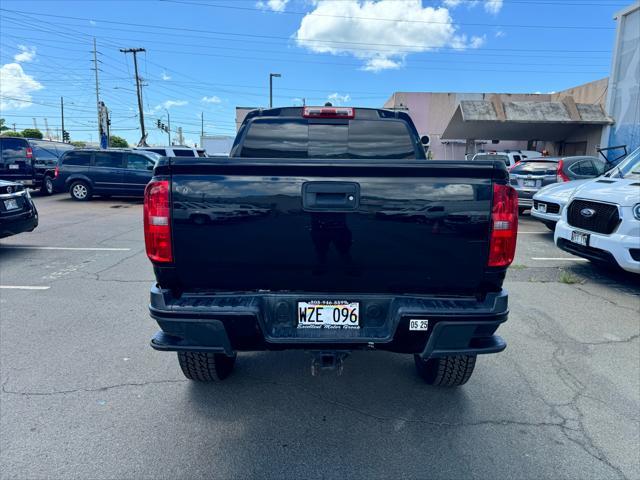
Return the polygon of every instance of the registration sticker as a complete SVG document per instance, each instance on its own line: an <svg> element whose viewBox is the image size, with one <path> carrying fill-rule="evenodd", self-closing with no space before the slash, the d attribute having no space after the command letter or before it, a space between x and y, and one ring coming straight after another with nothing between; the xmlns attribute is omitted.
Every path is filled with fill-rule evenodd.
<svg viewBox="0 0 640 480"><path fill-rule="evenodd" d="M426 331L428 330L429 322L428 320L420 319L411 319L409 323L409 330L412 331Z"/></svg>

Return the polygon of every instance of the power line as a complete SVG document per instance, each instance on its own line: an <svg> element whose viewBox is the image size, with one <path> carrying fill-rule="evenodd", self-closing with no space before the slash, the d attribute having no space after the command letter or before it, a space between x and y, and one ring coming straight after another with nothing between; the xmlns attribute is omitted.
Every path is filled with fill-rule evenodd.
<svg viewBox="0 0 640 480"><path fill-rule="evenodd" d="M186 5L192 5L243 11L254 11L263 13L286 14L292 15L334 18L338 18L354 20L381 21L399 23L411 23L437 25L449 25L454 22L449 22L429 20L420 20L393 18L373 17L365 17L345 15L337 15L316 13L315 11L308 12L288 10L284 10L276 12L270 9L266 9L228 5L211 4L184 0L159 0L165 3L170 3ZM568 29L577 30L614 30L616 27L593 26L571 25L519 24L502 24L470 23L458 22L457 25L466 26L478 26L502 28L532 28L537 30L542 29L560 29L564 30Z"/></svg>
<svg viewBox="0 0 640 480"><path fill-rule="evenodd" d="M152 25L104 20L99 20L103 23L129 26L147 28L155 28L164 30L181 31L185 31L192 32L245 37L290 40L289 37L231 32L223 32L182 27L173 27L165 25ZM396 47L402 47L406 49L415 48L424 48L422 49L435 48L458 50L454 47L443 47L436 45L431 46L427 45L389 44L378 43L360 42L340 41L297 38L298 42L323 43L345 45L358 45L373 46ZM25 12L17 10L11 10L0 8L0 11L46 17L61 18L82 21L88 21L92 19L85 17L81 17L47 14L42 14L31 12ZM537 49L503 49L509 51L545 51ZM588 50L580 50L576 52L608 52L601 50L592 51ZM572 50L563 50L567 52L572 52ZM488 27L493 25L484 25Z"/></svg>

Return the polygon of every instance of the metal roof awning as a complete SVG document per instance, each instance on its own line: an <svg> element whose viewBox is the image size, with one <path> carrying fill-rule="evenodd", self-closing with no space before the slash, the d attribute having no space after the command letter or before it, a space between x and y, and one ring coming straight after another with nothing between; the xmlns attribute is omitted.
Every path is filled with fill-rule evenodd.
<svg viewBox="0 0 640 480"><path fill-rule="evenodd" d="M580 127L608 125L614 123L599 104L576 104L569 95L560 101L535 101L503 102L496 98L485 101L462 100L440 139L535 140L560 141L568 137Z"/></svg>

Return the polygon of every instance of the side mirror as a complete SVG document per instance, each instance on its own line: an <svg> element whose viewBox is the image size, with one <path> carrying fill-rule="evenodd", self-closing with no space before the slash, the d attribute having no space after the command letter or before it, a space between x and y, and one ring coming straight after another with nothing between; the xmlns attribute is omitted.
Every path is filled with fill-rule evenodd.
<svg viewBox="0 0 640 480"><path fill-rule="evenodd" d="M427 135L425 135L421 137L420 140L423 146L429 146L430 142L430 137Z"/></svg>

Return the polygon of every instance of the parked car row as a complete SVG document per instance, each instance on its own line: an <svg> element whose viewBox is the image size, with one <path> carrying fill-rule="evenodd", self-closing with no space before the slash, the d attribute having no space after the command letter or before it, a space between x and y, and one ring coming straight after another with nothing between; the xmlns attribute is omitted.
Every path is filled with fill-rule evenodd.
<svg viewBox="0 0 640 480"><path fill-rule="evenodd" d="M584 179L546 186L533 195L532 216L538 219L554 231L554 239L557 246L567 252L602 265L615 266L634 273L640 273L640 147L619 164L609 169L594 179Z"/></svg>

